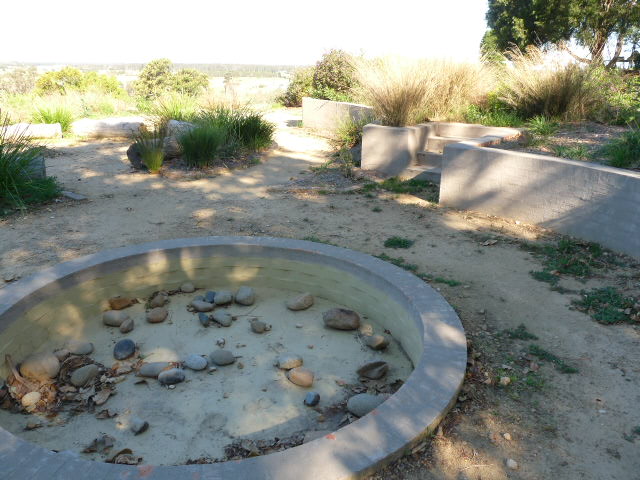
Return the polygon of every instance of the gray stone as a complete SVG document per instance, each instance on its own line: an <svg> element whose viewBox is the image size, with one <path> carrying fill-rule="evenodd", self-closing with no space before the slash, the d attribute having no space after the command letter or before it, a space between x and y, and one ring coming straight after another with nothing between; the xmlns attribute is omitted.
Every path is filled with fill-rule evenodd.
<svg viewBox="0 0 640 480"><path fill-rule="evenodd" d="M212 316L212 320L224 327L228 327L232 325L233 320L232 316L227 312L219 310L218 310L214 312Z"/></svg>
<svg viewBox="0 0 640 480"><path fill-rule="evenodd" d="M184 362L185 367L198 371L203 370L209 365L207 359L200 355L194 354L190 354L185 357Z"/></svg>
<svg viewBox="0 0 640 480"><path fill-rule="evenodd" d="M160 323L164 321L168 315L168 310L164 307L156 307L149 311L146 315L146 319L148 323Z"/></svg>
<svg viewBox="0 0 640 480"><path fill-rule="evenodd" d="M204 313L200 312L198 314L199 323L200 322L202 326L207 327L209 326L210 320L209 316Z"/></svg>
<svg viewBox="0 0 640 480"><path fill-rule="evenodd" d="M90 342L79 340L70 340L65 343L64 349L68 350L71 354L78 355L87 355L91 354L94 350L94 345Z"/></svg>
<svg viewBox="0 0 640 480"><path fill-rule="evenodd" d="M317 406L320 400L320 396L318 392L308 392L305 397L304 402L305 406Z"/></svg>
<svg viewBox="0 0 640 480"><path fill-rule="evenodd" d="M60 363L57 357L52 353L44 352L30 355L24 359L20 366L20 372L23 376L37 380L48 380L56 377L60 369Z"/></svg>
<svg viewBox="0 0 640 480"><path fill-rule="evenodd" d="M303 293L291 299L286 302L286 306L289 310L296 311L304 310L310 308L314 303L314 298L309 292Z"/></svg>
<svg viewBox="0 0 640 480"><path fill-rule="evenodd" d="M193 298L193 301L204 301L204 296L202 295L198 295Z"/></svg>
<svg viewBox="0 0 640 480"><path fill-rule="evenodd" d="M250 306L255 302L255 292L253 288L245 286L241 286L238 290L235 296L235 302L241 305Z"/></svg>
<svg viewBox="0 0 640 480"><path fill-rule="evenodd" d="M142 154L140 145L137 143L133 143L128 147L126 154L133 168L137 170L146 169L146 167L142 161Z"/></svg>
<svg viewBox="0 0 640 480"><path fill-rule="evenodd" d="M129 421L130 426L130 430L136 435L143 433L147 430L149 426L148 422L138 417L132 417Z"/></svg>
<svg viewBox="0 0 640 480"><path fill-rule="evenodd" d="M186 293L193 293L195 290L195 286L190 282L186 282L182 284L180 288L181 292Z"/></svg>
<svg viewBox="0 0 640 480"><path fill-rule="evenodd" d="M303 365L303 360L301 356L293 353L284 353L279 355L277 359L277 365L279 369L289 370L293 368L299 367Z"/></svg>
<svg viewBox="0 0 640 480"><path fill-rule="evenodd" d="M363 393L352 396L347 403L347 410L356 416L361 417L369 413L380 405L388 398L384 395L373 395L366 393Z"/></svg>
<svg viewBox="0 0 640 480"><path fill-rule="evenodd" d="M83 387L90 383L99 373L99 369L97 365L93 364L89 364L75 370L71 376L70 381L74 386L79 387Z"/></svg>
<svg viewBox="0 0 640 480"><path fill-rule="evenodd" d="M387 363L383 361L375 361L366 364L359 368L357 372L359 376L374 380L377 380L385 376L388 371L389 367Z"/></svg>
<svg viewBox="0 0 640 480"><path fill-rule="evenodd" d="M123 360L130 357L134 354L136 349L136 345L134 341L130 339L122 339L115 344L113 352L113 355L116 360Z"/></svg>
<svg viewBox="0 0 640 480"><path fill-rule="evenodd" d="M65 191L61 191L61 195L65 197L76 201L80 201L87 200L87 196L70 191L64 190Z"/></svg>
<svg viewBox="0 0 640 480"><path fill-rule="evenodd" d="M134 320L130 318L129 318L125 320L124 320L119 327L119 331L124 334L131 332L134 328Z"/></svg>
<svg viewBox="0 0 640 480"><path fill-rule="evenodd" d="M210 303L203 301L198 300L194 300L191 302L191 306L198 312L209 312L213 310L214 309L214 305Z"/></svg>
<svg viewBox="0 0 640 480"><path fill-rule="evenodd" d="M271 325L267 324L264 322L254 318L250 322L251 329L254 333L261 334L267 331L271 331Z"/></svg>
<svg viewBox="0 0 640 480"><path fill-rule="evenodd" d="M167 370L162 371L158 376L158 380L161 384L166 385L172 385L183 382L186 378L184 370L177 368L172 368Z"/></svg>
<svg viewBox="0 0 640 480"><path fill-rule="evenodd" d="M168 302L168 297L169 296L164 293L157 293L149 302L149 307L153 308L162 307Z"/></svg>
<svg viewBox="0 0 640 480"><path fill-rule="evenodd" d="M103 313L103 317L102 317L104 325L115 327L119 327L126 319L130 318L128 314L123 311L114 310L110 310Z"/></svg>
<svg viewBox="0 0 640 480"><path fill-rule="evenodd" d="M138 376L150 378L157 378L159 374L171 365L167 362L152 362L148 363L143 363L140 367L137 374Z"/></svg>
<svg viewBox="0 0 640 480"><path fill-rule="evenodd" d="M354 311L341 308L334 308L323 313L323 320L326 326L330 328L342 330L354 330L358 328L360 324L360 316Z"/></svg>
<svg viewBox="0 0 640 480"><path fill-rule="evenodd" d="M219 366L223 366L228 365L234 363L236 359L232 352L223 349L219 349L212 352L210 355L211 362Z"/></svg>
<svg viewBox="0 0 640 480"><path fill-rule="evenodd" d="M215 300L215 304L218 305L225 305L230 303L233 302L234 296L233 298L233 293L228 291L218 291L220 292L216 292Z"/></svg>
<svg viewBox="0 0 640 480"><path fill-rule="evenodd" d="M205 301L209 303L215 303L216 292L212 291L207 291L204 296L204 301Z"/></svg>
<svg viewBox="0 0 640 480"><path fill-rule="evenodd" d="M368 336L364 336L363 339L364 343L369 347L374 350L381 350L386 349L389 344L389 340L385 336L378 334Z"/></svg>
<svg viewBox="0 0 640 480"><path fill-rule="evenodd" d="M285 372L288 380L297 385L305 388L312 387L314 379L314 374L309 370L305 368L301 367L297 367Z"/></svg>
<svg viewBox="0 0 640 480"><path fill-rule="evenodd" d="M67 358L70 354L71 353L69 350L65 349L60 349L53 352L53 353L56 357L61 362Z"/></svg>

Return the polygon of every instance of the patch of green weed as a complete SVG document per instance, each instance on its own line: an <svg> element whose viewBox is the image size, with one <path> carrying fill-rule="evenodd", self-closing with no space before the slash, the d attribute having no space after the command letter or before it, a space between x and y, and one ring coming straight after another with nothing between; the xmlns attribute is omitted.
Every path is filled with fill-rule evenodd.
<svg viewBox="0 0 640 480"><path fill-rule="evenodd" d="M582 299L571 302L577 309L586 313L600 323L607 325L626 322L632 322L630 314L634 311L636 303L635 298L624 296L613 287L603 287L594 289L590 291L581 291Z"/></svg>
<svg viewBox="0 0 640 480"><path fill-rule="evenodd" d="M385 247L389 248L400 249L398 248L406 249L410 248L416 241L401 237L394 236L387 239L384 243Z"/></svg>
<svg viewBox="0 0 640 480"><path fill-rule="evenodd" d="M579 372L578 369L567 364L561 359L552 353L534 344L529 345L529 353L539 358L539 359L553 363L555 367L560 373L567 374L574 374Z"/></svg>

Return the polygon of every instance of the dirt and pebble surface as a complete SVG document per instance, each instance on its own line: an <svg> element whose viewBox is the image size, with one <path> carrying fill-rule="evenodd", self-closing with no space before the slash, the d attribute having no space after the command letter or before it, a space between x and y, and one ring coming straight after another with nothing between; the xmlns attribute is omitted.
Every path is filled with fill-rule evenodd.
<svg viewBox="0 0 640 480"><path fill-rule="evenodd" d="M468 334L470 359L467 379L457 402L432 439L420 444L371 479L640 479L640 409L640 332L637 322L603 325L572 306L572 300L580 300L580 290L610 286L637 299L640 278L638 266L624 256L580 279L550 271L558 280L554 286L534 279L530 272L543 270L542 259L521 244L558 241L550 232L512 221L444 209L418 196L374 190L359 194L326 195L317 191L278 191L273 188L304 175L300 173L325 162L328 146L324 140L297 132L292 112L280 111L271 116L279 125L276 148L264 156L260 165L228 175L188 181L163 178L130 171L126 156L127 143L108 142L84 143L63 141L53 147L61 154L47 159L47 169L63 183L64 188L89 197L83 201L64 200L0 222L0 275L10 280L72 258L105 249L154 240L207 235L263 235L320 240L376 255L382 254L422 274L457 310ZM383 245L392 235L415 241L408 249L395 249ZM517 329L522 323L533 338Z"/></svg>
<svg viewBox="0 0 640 480"><path fill-rule="evenodd" d="M621 136L628 128L622 126L608 125L591 122L583 122L579 123L563 123L555 134L541 140L532 142L526 135L519 140L505 142L491 147L494 148L519 151L591 162L607 165L608 161L603 154L602 147L612 140Z"/></svg>

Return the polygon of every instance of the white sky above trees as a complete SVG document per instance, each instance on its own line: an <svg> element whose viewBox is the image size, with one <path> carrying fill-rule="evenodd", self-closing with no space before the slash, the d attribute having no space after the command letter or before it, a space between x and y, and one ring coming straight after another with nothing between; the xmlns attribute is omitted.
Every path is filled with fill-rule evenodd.
<svg viewBox="0 0 640 480"><path fill-rule="evenodd" d="M480 41L485 30L486 0L410 0L406 1L352 0L125 0L94 1L90 0L11 0L2 2L0 28L4 40L0 49L0 62L111 63L145 63L156 58L166 57L177 63L313 64L329 48L339 48L368 55L398 54L414 57L447 57L468 60L478 59Z"/></svg>

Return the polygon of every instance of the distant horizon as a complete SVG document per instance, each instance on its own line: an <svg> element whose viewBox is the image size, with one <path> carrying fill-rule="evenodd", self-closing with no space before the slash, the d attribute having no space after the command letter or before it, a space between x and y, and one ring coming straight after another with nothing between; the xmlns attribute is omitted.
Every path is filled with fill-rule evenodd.
<svg viewBox="0 0 640 480"><path fill-rule="evenodd" d="M480 42L486 29L487 0L450 0L444 3L411 0L390 6L372 4L363 0L342 1L327 0L321 5L309 6L290 0L207 3L196 0L183 0L178 7L167 0L113 0L97 13L89 12L86 2L78 0L61 0L55 4L44 0L24 0L3 5L3 17L14 20L3 25L3 37L13 39L11 47L0 50L0 63L109 65L114 64L144 64L156 58L168 58L177 64L204 64L271 65L304 66L314 64L328 49L339 48L358 55L375 56L396 54L412 57L441 57L472 61L478 60Z"/></svg>

